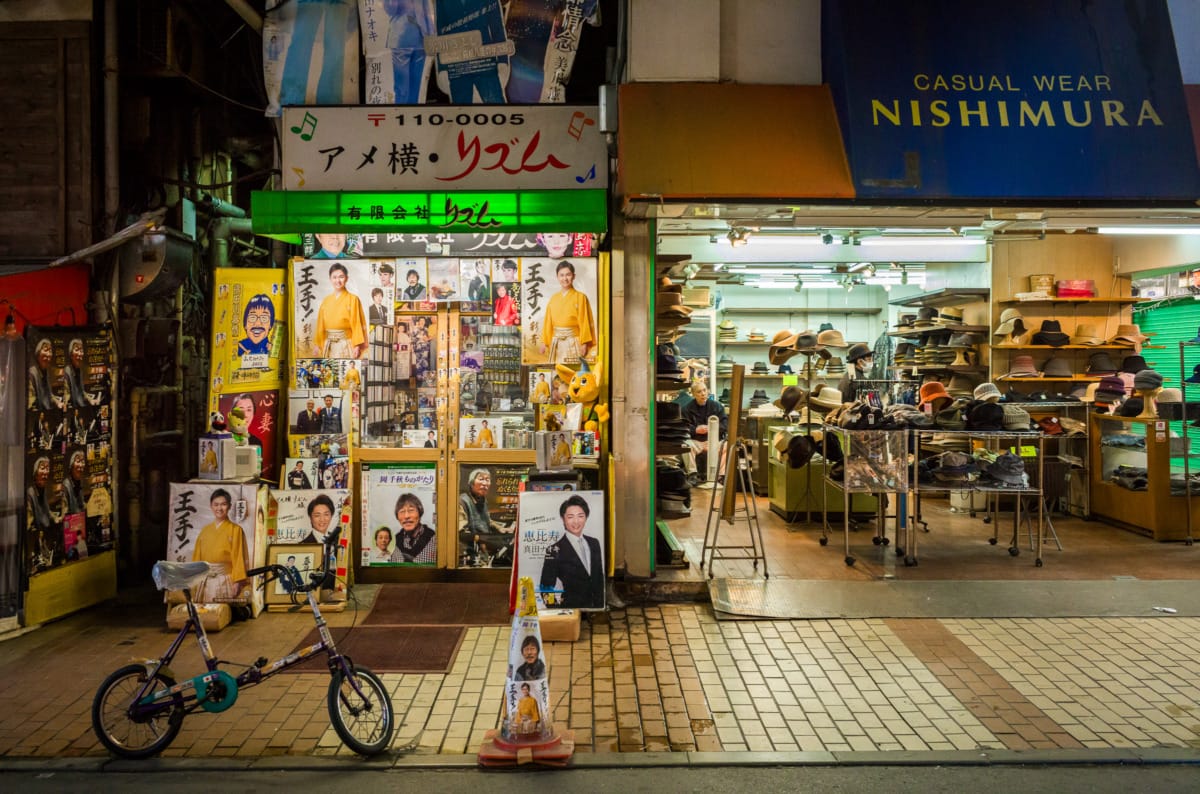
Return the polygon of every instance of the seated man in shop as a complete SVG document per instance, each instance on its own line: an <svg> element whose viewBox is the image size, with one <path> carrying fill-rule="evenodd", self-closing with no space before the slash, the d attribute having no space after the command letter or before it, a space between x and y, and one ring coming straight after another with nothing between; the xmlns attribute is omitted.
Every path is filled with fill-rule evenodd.
<svg viewBox="0 0 1200 794"><path fill-rule="evenodd" d="M707 452L709 448L708 427L709 418L715 416L719 421L719 441L725 438L727 432L728 418L721 404L710 395L707 384L703 379L695 379L690 388L692 400L684 404L681 410L683 420L688 426L691 436L687 443L690 451L681 455L681 463L690 485L694 486L705 480L703 472L707 467Z"/></svg>

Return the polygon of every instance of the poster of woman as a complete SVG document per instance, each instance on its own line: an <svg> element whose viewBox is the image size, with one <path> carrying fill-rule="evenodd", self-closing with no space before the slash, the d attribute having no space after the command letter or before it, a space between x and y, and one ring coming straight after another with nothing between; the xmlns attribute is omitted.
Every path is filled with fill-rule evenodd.
<svg viewBox="0 0 1200 794"><path fill-rule="evenodd" d="M594 363L598 340L598 327L594 308L597 304L597 260L590 258L567 259L525 258L521 260L522 363L528 365L553 364L578 364L581 357Z"/></svg>
<svg viewBox="0 0 1200 794"><path fill-rule="evenodd" d="M434 566L437 561L437 522L436 463L386 464L370 463L362 465L362 533L361 542L362 564L368 566Z"/></svg>

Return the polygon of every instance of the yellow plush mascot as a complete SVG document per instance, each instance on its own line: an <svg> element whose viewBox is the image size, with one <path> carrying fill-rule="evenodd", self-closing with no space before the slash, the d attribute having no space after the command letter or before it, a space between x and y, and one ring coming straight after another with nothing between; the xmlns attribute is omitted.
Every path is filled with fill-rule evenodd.
<svg viewBox="0 0 1200 794"><path fill-rule="evenodd" d="M609 415L607 405L599 402L601 391L601 362L598 357L594 372L584 360L580 362L580 369L576 371L565 365L558 364L555 369L560 378L568 383L567 396L571 402L582 404L582 414L583 429L600 433L600 426L608 421Z"/></svg>

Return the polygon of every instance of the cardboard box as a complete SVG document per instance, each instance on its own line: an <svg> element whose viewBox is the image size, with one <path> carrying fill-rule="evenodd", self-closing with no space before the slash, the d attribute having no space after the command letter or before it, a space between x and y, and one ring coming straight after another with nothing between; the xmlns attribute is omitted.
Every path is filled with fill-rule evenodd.
<svg viewBox="0 0 1200 794"><path fill-rule="evenodd" d="M232 618L231 606L225 603L217 604L195 604L197 613L206 632L218 632L231 622ZM167 624L170 629L179 630L184 626L188 618L187 604L179 604L174 606L169 606L167 613Z"/></svg>
<svg viewBox="0 0 1200 794"><path fill-rule="evenodd" d="M580 638L581 630L581 616L579 610L571 609L561 610L543 610L538 613L540 631L543 642L574 642Z"/></svg>

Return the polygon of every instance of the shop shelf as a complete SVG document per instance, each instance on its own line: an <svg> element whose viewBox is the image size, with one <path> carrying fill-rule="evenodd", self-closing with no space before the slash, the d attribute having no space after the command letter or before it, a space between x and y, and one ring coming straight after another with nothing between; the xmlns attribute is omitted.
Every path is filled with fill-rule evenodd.
<svg viewBox="0 0 1200 794"><path fill-rule="evenodd" d="M1098 382L1103 378L1100 376L1095 376L1077 375L1070 377L1051 378L1043 377L1012 377L1004 375L993 378L994 381L1017 382L1029 382L1033 383L1042 382Z"/></svg>
<svg viewBox="0 0 1200 794"><path fill-rule="evenodd" d="M842 307L838 308L822 307L809 308L784 306L776 308L755 307L743 308L733 308L727 307L720 310L721 314L746 315L788 315L786 316L816 314L833 316L842 315L876 315L882 312L882 308L862 307Z"/></svg>
<svg viewBox="0 0 1200 794"><path fill-rule="evenodd" d="M987 367L978 365L895 365L888 368L890 369L902 372L908 371L925 372L948 371L971 374L981 374L987 372Z"/></svg>
<svg viewBox="0 0 1200 794"><path fill-rule="evenodd" d="M1084 298L1056 297L1027 300L1007 299L997 301L1001 306L1024 305L1051 304L1065 303L1072 304L1112 304L1131 305L1143 302L1146 299L1130 297Z"/></svg>
<svg viewBox="0 0 1200 794"><path fill-rule="evenodd" d="M954 306L988 299L990 295L990 288L947 288L930 291L909 297L889 301L890 305L909 307L935 307Z"/></svg>
<svg viewBox="0 0 1200 794"><path fill-rule="evenodd" d="M1117 345L1108 344L1100 345L1075 345L1071 344L1059 346L1047 345L1010 345L996 344L991 346L993 350L1107 350L1119 350L1134 349L1135 346L1131 344ZM1148 349L1150 346L1143 346L1143 349Z"/></svg>
<svg viewBox="0 0 1200 794"><path fill-rule="evenodd" d="M887 336L898 337L915 337L929 333L943 333L947 332L958 333L979 333L981 334L990 332L990 327L985 325L942 325L925 328L919 328L908 330L900 330L888 332Z"/></svg>

